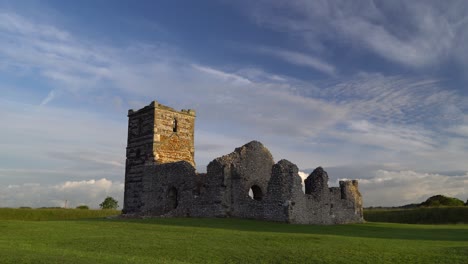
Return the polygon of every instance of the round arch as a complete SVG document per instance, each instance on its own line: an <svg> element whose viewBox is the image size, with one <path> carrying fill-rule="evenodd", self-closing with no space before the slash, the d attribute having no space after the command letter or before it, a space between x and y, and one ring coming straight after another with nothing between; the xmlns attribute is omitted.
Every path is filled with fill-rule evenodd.
<svg viewBox="0 0 468 264"><path fill-rule="evenodd" d="M249 197L253 199L253 200L260 201L263 199L263 193L261 188L257 185L253 185L249 190Z"/></svg>

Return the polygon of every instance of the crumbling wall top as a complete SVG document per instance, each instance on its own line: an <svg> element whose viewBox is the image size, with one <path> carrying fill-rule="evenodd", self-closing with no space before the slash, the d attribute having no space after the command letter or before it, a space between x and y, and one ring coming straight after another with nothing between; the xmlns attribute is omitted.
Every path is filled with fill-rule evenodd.
<svg viewBox="0 0 468 264"><path fill-rule="evenodd" d="M263 144L255 140L235 149L232 153L217 158L212 161L223 164L232 163L238 163L242 160L248 160L252 162L256 162L259 166L263 163L272 164L274 163L273 158L270 152Z"/></svg>
<svg viewBox="0 0 468 264"><path fill-rule="evenodd" d="M288 160L282 159L277 163L273 165L272 170L272 175L270 181L268 185L268 192L272 200L279 201L290 200L294 196L296 189L302 189L302 180L298 174L298 167L294 164Z"/></svg>
<svg viewBox="0 0 468 264"><path fill-rule="evenodd" d="M307 178L304 182L305 186L305 193L308 194L319 194L323 192L328 191L328 180L329 178L327 172L321 167L317 167Z"/></svg>
<svg viewBox="0 0 468 264"><path fill-rule="evenodd" d="M132 115L137 113L146 111L150 109L154 109L157 108L174 112L188 115L195 116L196 116L196 111L192 109L183 109L180 111L178 111L173 108L159 103L155 100L148 105L138 110L129 109L128 112L128 116Z"/></svg>

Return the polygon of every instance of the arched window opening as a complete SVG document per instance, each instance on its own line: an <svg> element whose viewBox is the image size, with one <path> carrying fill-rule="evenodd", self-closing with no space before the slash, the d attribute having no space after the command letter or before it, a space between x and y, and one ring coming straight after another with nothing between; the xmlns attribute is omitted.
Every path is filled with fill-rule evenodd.
<svg viewBox="0 0 468 264"><path fill-rule="evenodd" d="M178 121L175 117L173 120L173 132L177 132L178 128Z"/></svg>
<svg viewBox="0 0 468 264"><path fill-rule="evenodd" d="M255 200L260 201L262 200L263 196L263 195L262 191L260 187L256 185L254 185L250 188L249 193L249 197Z"/></svg>
<svg viewBox="0 0 468 264"><path fill-rule="evenodd" d="M169 211L172 210L176 209L178 205L178 196L177 189L174 187L173 187L169 189L167 196L167 208Z"/></svg>

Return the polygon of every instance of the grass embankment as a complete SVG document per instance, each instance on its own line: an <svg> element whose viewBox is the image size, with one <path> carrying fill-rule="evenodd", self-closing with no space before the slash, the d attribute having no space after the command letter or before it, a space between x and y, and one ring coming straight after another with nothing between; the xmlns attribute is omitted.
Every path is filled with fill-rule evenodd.
<svg viewBox="0 0 468 264"><path fill-rule="evenodd" d="M196 219L192 218L176 219L165 218L138 220L110 219L52 221L30 221L4 220L0 221L0 263L466 263L468 254L468 225L413 225L382 223L373 223L331 226L293 225L278 223L232 219Z"/></svg>
<svg viewBox="0 0 468 264"><path fill-rule="evenodd" d="M426 208L422 207L413 209L364 209L364 217L367 221L376 222L402 223L415 224L468 224L468 207L438 207Z"/></svg>
<svg viewBox="0 0 468 264"><path fill-rule="evenodd" d="M121 211L117 210L97 210L75 209L26 209L4 208L0 208L0 220L12 220L35 221L58 220L80 219L85 218L97 218L121 214Z"/></svg>

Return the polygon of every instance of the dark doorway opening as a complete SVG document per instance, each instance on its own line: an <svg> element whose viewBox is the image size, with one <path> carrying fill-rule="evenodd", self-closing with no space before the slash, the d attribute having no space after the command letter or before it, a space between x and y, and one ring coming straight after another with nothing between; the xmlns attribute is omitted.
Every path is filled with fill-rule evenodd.
<svg viewBox="0 0 468 264"><path fill-rule="evenodd" d="M249 196L253 199L259 201L261 201L263 197L263 193L260 187L256 185L254 185L250 188L249 192Z"/></svg>
<svg viewBox="0 0 468 264"><path fill-rule="evenodd" d="M177 132L178 130L178 121L175 117L173 120L173 132Z"/></svg>
<svg viewBox="0 0 468 264"><path fill-rule="evenodd" d="M177 208L178 204L178 196L177 189L174 187L173 187L168 190L167 199L167 210L170 211L171 211Z"/></svg>

